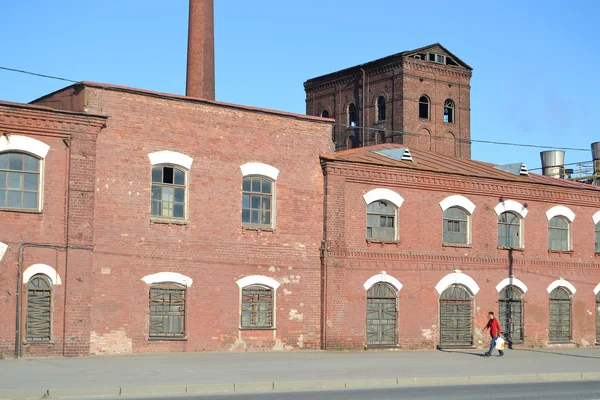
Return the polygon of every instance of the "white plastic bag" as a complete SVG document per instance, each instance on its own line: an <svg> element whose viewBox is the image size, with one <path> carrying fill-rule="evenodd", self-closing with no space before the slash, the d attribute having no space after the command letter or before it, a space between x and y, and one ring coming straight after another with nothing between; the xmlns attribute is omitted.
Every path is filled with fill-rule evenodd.
<svg viewBox="0 0 600 400"><path fill-rule="evenodd" d="M505 342L503 338L502 337L498 337L495 344L495 348L499 350L504 351L505 347Z"/></svg>

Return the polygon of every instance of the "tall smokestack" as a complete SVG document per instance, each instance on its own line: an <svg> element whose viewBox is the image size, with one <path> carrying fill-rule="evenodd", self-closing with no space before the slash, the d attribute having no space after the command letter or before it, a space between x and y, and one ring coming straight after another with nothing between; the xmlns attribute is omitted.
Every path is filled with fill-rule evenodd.
<svg viewBox="0 0 600 400"><path fill-rule="evenodd" d="M214 7L213 0L190 0L189 14L188 49L186 91L187 96L213 100L215 99L214 45Z"/></svg>

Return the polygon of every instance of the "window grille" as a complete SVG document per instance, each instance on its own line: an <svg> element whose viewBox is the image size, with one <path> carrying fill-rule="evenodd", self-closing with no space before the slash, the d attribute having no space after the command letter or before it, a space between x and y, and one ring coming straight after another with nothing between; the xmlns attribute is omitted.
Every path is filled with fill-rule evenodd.
<svg viewBox="0 0 600 400"><path fill-rule="evenodd" d="M397 320L398 316L397 297L397 292L388 284L380 282L372 286L367 292L367 345L393 345L397 344Z"/></svg>
<svg viewBox="0 0 600 400"><path fill-rule="evenodd" d="M178 284L170 283L152 285L150 289L150 337L185 337L185 288Z"/></svg>
<svg viewBox="0 0 600 400"><path fill-rule="evenodd" d="M186 185L186 173L184 170L170 166L154 166L152 169L152 189L151 212L152 217L179 219L185 219Z"/></svg>
<svg viewBox="0 0 600 400"><path fill-rule="evenodd" d="M595 253L600 253L600 222L596 223L598 224L595 224Z"/></svg>
<svg viewBox="0 0 600 400"><path fill-rule="evenodd" d="M443 213L443 242L447 244L469 244L469 235L468 231L469 227L469 213L458 207L453 207L446 209Z"/></svg>
<svg viewBox="0 0 600 400"><path fill-rule="evenodd" d="M268 287L257 285L244 287L242 290L241 328L273 328L273 289Z"/></svg>
<svg viewBox="0 0 600 400"><path fill-rule="evenodd" d="M419 100L419 118L424 119L429 119L430 117L430 102L428 97L426 96L421 96Z"/></svg>
<svg viewBox="0 0 600 400"><path fill-rule="evenodd" d="M461 347L473 345L473 306L472 295L468 289L461 285L457 284L453 284L446 289L440 296L440 345L444 347Z"/></svg>
<svg viewBox="0 0 600 400"><path fill-rule="evenodd" d="M570 251L570 224L568 220L564 217L560 216L555 216L549 221L548 228L548 249L556 251Z"/></svg>
<svg viewBox="0 0 600 400"><path fill-rule="evenodd" d="M40 160L37 158L24 153L8 152L0 154L0 207L3 208L37 210L39 208L40 168Z"/></svg>
<svg viewBox="0 0 600 400"><path fill-rule="evenodd" d="M455 106L453 101L451 99L447 99L444 104L444 122L447 123L454 123Z"/></svg>
<svg viewBox="0 0 600 400"><path fill-rule="evenodd" d="M556 287L550 294L550 313L549 336L550 341L561 342L570 341L572 336L571 324L572 320L571 311L571 294L565 287Z"/></svg>
<svg viewBox="0 0 600 400"><path fill-rule="evenodd" d="M513 285L508 285L499 294L499 307L498 318L503 336L511 343L521 343L523 340L523 293L519 288Z"/></svg>
<svg viewBox="0 0 600 400"><path fill-rule="evenodd" d="M384 201L376 201L367 205L367 239L380 239L393 241L397 239L396 219L397 209L392 205Z"/></svg>
<svg viewBox="0 0 600 400"><path fill-rule="evenodd" d="M386 119L386 104L384 96L379 96L377 100L377 105L378 121L385 121Z"/></svg>
<svg viewBox="0 0 600 400"><path fill-rule="evenodd" d="M261 177L253 176L255 177L244 177L242 191L242 224L247 225L253 225L271 227L272 223L272 204L273 188L274 184L271 180Z"/></svg>
<svg viewBox="0 0 600 400"><path fill-rule="evenodd" d="M498 247L515 248L521 248L520 236L521 220L517 215L511 212L504 212L499 215L498 220Z"/></svg>
<svg viewBox="0 0 600 400"><path fill-rule="evenodd" d="M27 341L35 342L36 341L51 341L51 318L52 296L52 287L48 278L41 275L36 275L30 279L28 286L27 303L27 318L26 323Z"/></svg>

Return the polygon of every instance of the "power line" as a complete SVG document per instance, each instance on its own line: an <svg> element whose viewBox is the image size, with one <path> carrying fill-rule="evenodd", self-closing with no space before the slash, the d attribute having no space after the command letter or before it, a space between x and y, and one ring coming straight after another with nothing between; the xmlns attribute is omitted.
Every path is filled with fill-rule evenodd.
<svg viewBox="0 0 600 400"><path fill-rule="evenodd" d="M31 75L46 78L60 80L75 83L79 82L74 80L73 80L54 76L36 73L28 71L16 69L5 67L0 66L0 69L15 72Z"/></svg>

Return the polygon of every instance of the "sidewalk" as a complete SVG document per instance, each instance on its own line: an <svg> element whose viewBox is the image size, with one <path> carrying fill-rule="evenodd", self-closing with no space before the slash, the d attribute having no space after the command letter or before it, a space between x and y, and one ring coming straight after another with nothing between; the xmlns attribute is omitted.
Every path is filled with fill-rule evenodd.
<svg viewBox="0 0 600 400"><path fill-rule="evenodd" d="M0 399L22 397L39 398L48 391L52 397L66 396L174 393L217 391L266 390L331 387L385 386L401 384L422 384L508 382L546 380L600 379L600 348L573 349L507 350L504 357L482 357L482 351L468 350L443 351L319 352L184 353L153 355L136 355L108 357L0 360Z"/></svg>

